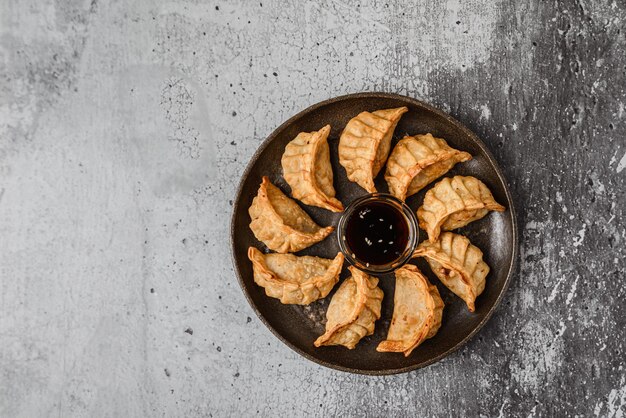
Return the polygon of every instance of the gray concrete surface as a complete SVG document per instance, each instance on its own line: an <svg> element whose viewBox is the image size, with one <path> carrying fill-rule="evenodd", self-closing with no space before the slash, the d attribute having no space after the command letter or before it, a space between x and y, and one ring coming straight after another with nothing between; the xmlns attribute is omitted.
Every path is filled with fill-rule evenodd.
<svg viewBox="0 0 626 418"><path fill-rule="evenodd" d="M626 7L622 1L442 1L398 2L314 1L209 2L3 0L0 11L0 416L106 416L624 416L626 405L626 266L624 208L626 200ZM289 116L320 100L352 91L391 91L423 99L451 113L478 133L501 162L517 201L522 238L520 262L506 300L489 323L464 349L426 369L399 376L367 378L329 370L300 358L270 334L253 313L238 286L229 256L228 224L234 190L246 163L264 137Z"/></svg>

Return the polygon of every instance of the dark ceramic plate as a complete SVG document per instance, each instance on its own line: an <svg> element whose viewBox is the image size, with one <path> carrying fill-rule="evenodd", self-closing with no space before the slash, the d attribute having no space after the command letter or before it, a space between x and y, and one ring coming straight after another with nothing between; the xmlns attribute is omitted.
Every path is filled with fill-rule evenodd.
<svg viewBox="0 0 626 418"><path fill-rule="evenodd" d="M495 160L483 143L468 129L445 113L415 99L388 93L360 93L335 98L314 105L294 116L273 132L258 149L244 173L235 199L231 229L232 253L240 284L249 302L265 325L282 341L304 357L328 367L350 372L379 375L405 372L425 366L437 361L461 347L485 324L502 298L510 280L517 252L517 232L513 203L505 180ZM291 191L282 177L280 161L285 145L301 131L314 131L329 123L332 129L329 139L337 197L346 205L366 192L357 185L347 180L343 167L338 163L337 148L339 135L349 120L360 112L405 106L410 110L403 115L395 131L394 144L402 136L430 132L434 135L446 139L451 146L472 153L472 161L458 164L447 175L474 175L489 187L497 201L508 208L504 213L491 212L488 216L457 231L466 236L484 252L484 259L491 267L485 290L476 301L476 312L469 314L463 301L442 286L423 260L413 260L438 288L445 303L442 326L436 336L426 341L405 358L402 353L378 353L375 348L385 337L392 317L395 282L393 274L380 276L380 286L385 293L381 319L377 322L374 334L361 340L353 351L342 347L314 347L313 341L324 332L325 313L334 291L326 298L308 306L282 305L278 300L266 296L263 289L254 283L252 267L247 257L247 250L250 245L267 252L266 247L255 238L249 227L250 220L248 210L264 174L287 194ZM297 254L333 258L339 250L334 232L325 240ZM340 215L318 208L302 205L318 224L336 226ZM427 189L407 199L407 204L415 211L420 205ZM384 168L376 180L377 190L387 192L387 187L383 177ZM347 275L347 262L341 276L342 281ZM421 230L419 239L423 240L426 234Z"/></svg>

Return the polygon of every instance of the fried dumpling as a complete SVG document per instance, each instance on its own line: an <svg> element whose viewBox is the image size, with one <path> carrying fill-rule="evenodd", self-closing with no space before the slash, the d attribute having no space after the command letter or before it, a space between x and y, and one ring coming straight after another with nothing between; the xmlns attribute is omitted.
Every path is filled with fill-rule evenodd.
<svg viewBox="0 0 626 418"><path fill-rule="evenodd" d="M251 220L250 227L257 239L262 242L270 249L280 253L295 252L308 247L322 240L334 231L334 227L321 227L315 223L303 209L293 200L289 198L279 189L271 183L267 177L263 177L258 193L249 209Z"/></svg>
<svg viewBox="0 0 626 418"><path fill-rule="evenodd" d="M400 140L393 149L387 162L385 177L391 194L402 200L418 192L428 184L446 173L457 163L471 160L471 154L451 148L444 139L434 137L429 133L424 135L408 136Z"/></svg>
<svg viewBox="0 0 626 418"><path fill-rule="evenodd" d="M255 283L264 288L267 296L279 299L284 304L292 304L307 305L314 301L326 297L338 281L344 259L343 253L338 253L334 260L310 256L303 256L299 257L292 254L264 254L254 247L249 247L248 256L253 265Z"/></svg>
<svg viewBox="0 0 626 418"><path fill-rule="evenodd" d="M350 180L358 184L370 193L377 192L373 181L386 161L389 153L391 140L396 126L403 114L408 111L407 106L393 109L379 110L372 112L362 112L348 122L341 135L338 148L340 164L345 168L347 176Z"/></svg>
<svg viewBox="0 0 626 418"><path fill-rule="evenodd" d="M364 336L371 335L374 331L376 320L380 318L383 292L378 286L378 279L369 275L350 265L351 277L345 280L333 296L330 303L326 314L327 320L325 333L313 343L317 347L324 345L342 345L352 350Z"/></svg>
<svg viewBox="0 0 626 418"><path fill-rule="evenodd" d="M444 178L426 192L422 206L418 209L417 214L420 228L426 231L431 242L435 242L438 238L441 230L452 230L466 225L487 215L489 211L505 211L504 207L496 202L487 186L479 180L470 176L456 176L452 178Z"/></svg>
<svg viewBox="0 0 626 418"><path fill-rule="evenodd" d="M335 198L335 190L333 186L333 174L330 159L330 153L327 139L331 129L330 125L326 125L321 130L309 133L301 132L286 146L281 161L284 178L291 188L292 196L305 204L320 207L335 212L340 212L344 209L342 203Z"/></svg>
<svg viewBox="0 0 626 418"><path fill-rule="evenodd" d="M475 299L483 292L485 285L485 279L491 268L483 261L483 252L475 246L464 236L448 232L443 232L435 244L424 240L413 253L413 257L425 257L434 273L447 288L465 301L470 312L475 312Z"/></svg>
<svg viewBox="0 0 626 418"><path fill-rule="evenodd" d="M386 340L382 341L376 349L380 352L402 352L406 357L425 340L434 336L440 328L441 324L444 305L436 286L432 285L416 266L407 264L395 272L396 281L394 299L394 309L391 323Z"/></svg>

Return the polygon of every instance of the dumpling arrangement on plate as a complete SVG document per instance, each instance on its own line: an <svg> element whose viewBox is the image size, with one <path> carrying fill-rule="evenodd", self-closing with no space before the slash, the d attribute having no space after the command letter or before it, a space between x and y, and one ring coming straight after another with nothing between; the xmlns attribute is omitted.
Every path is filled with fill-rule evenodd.
<svg viewBox="0 0 626 418"><path fill-rule="evenodd" d="M451 148L444 139L434 137L431 133L423 135L407 136L398 142L391 153L386 168L385 177L391 194L403 201L408 197L418 192L431 182L445 174L457 163L467 161L472 158L471 154Z"/></svg>
<svg viewBox="0 0 626 418"><path fill-rule="evenodd" d="M345 257L341 252L332 259L306 255L291 255L324 240L335 228L319 226L299 204L270 182L269 177L264 177L249 209L250 227L256 238L274 253L265 253L254 247L248 248L248 258L252 264L254 281L269 297L277 299L283 304L306 305L327 297L339 281ZM344 167L348 179L371 193L376 192L374 180L386 163L385 178L391 194L403 201L445 174L457 164L472 159L470 154L452 147L444 140L429 133L405 137L398 142L390 153L391 141L398 122L408 108L400 107L361 113L349 120L341 134L338 145L339 162ZM427 232L428 239L419 243L412 256L425 258L435 276L453 293L463 299L470 313L476 311L476 299L484 290L489 267L483 259L483 252L465 237L448 231L462 227L487 215L488 211L504 211L485 184L472 176L456 176L442 179L424 194L423 205L416 211L420 227ZM395 271L395 286L393 314L386 338L377 345L376 351L400 353L407 357L426 340L435 336L442 324L444 304L438 290L415 265L407 264ZM332 296L326 314L325 332L314 341L315 346L342 346L352 350L365 337L374 334L375 323L381 316L383 292L378 285L378 278L369 275L353 266L348 266L350 276L344 280ZM332 128L327 125L316 131L300 133L286 145L281 160L283 176L291 191L291 196L304 204L342 213L344 207L335 192L328 140Z"/></svg>
<svg viewBox="0 0 626 418"><path fill-rule="evenodd" d="M418 209L417 214L420 228L426 231L431 242L436 242L442 229L446 231L453 230L464 226L487 215L489 211L503 212L505 208L494 200L491 192L484 183L472 176L456 176L452 178L444 178L427 191L422 206Z"/></svg>
<svg viewBox="0 0 626 418"><path fill-rule="evenodd" d="M432 285L415 265L406 265L395 271L396 284L394 298L394 307L392 320L386 340L382 341L376 349L380 352L400 352L407 356L425 340L434 336L441 326L444 305L436 286Z"/></svg>
<svg viewBox="0 0 626 418"><path fill-rule="evenodd" d="M278 188L271 183L267 177L263 177L258 193L249 209L251 220L250 227L256 238L263 243L270 249L280 253L296 252L308 247L326 238L335 229L331 227L322 227L316 224L304 210L293 200L288 197Z"/></svg>
<svg viewBox="0 0 626 418"><path fill-rule="evenodd" d="M378 279L367 274L350 265L351 276L343 282L332 298L327 311L326 331L313 343L317 347L328 345L341 345L352 350L362 338L374 333L375 321L379 319L381 314L381 305L383 297L383 292L378 286Z"/></svg>
<svg viewBox="0 0 626 418"><path fill-rule="evenodd" d="M348 122L340 137L338 149L340 164L345 168L348 179L358 184L367 191L371 193L377 192L373 181L386 161L389 153L392 137L397 124L404 113L408 111L407 106L393 109L378 110L373 112L362 112Z"/></svg>

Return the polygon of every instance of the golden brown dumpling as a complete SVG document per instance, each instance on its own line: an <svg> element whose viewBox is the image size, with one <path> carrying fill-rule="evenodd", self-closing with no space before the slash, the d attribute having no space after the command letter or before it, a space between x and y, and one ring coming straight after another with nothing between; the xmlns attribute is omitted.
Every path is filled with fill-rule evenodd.
<svg viewBox="0 0 626 418"><path fill-rule="evenodd" d="M408 136L399 141L391 152L386 167L385 178L388 184L390 193L403 201L409 196L418 192L425 186L450 170L456 163L471 160L471 154L451 148L444 139L434 137L429 133L424 135Z"/></svg>
<svg viewBox="0 0 626 418"><path fill-rule="evenodd" d="M491 210L500 212L505 210L504 206L497 203L486 185L476 178L469 176L456 176L452 178L444 178L433 186L425 195L423 205L418 209L417 214L420 228L426 231L431 242L435 242L438 238L441 230L452 230L466 225L485 216Z"/></svg>
<svg viewBox="0 0 626 418"><path fill-rule="evenodd" d="M333 185L333 175L327 138L331 129L330 125L326 125L321 130L309 133L301 132L286 146L281 161L284 178L291 188L292 196L305 204L320 207L335 212L340 212L344 209L342 203L334 197L335 193Z"/></svg>
<svg viewBox="0 0 626 418"><path fill-rule="evenodd" d="M338 281L345 257L340 252L333 260L311 256L303 256L299 257L292 254L265 254L253 247L249 247L248 256L253 265L255 283L264 288L268 296L279 299L284 304L292 304L307 305L314 301L326 297Z"/></svg>
<svg viewBox="0 0 626 418"><path fill-rule="evenodd" d="M485 278L489 272L490 268L483 260L483 252L475 246L464 236L448 232L443 232L435 244L424 240L413 253L413 257L425 257L434 273L446 287L465 301L470 312L475 312L475 299L483 292L485 285Z"/></svg>
<svg viewBox="0 0 626 418"><path fill-rule="evenodd" d="M394 130L402 115L409 110L406 106L394 109L378 110L374 112L362 112L348 122L341 135L338 150L340 164L345 168L347 176L350 180L358 184L370 193L376 192L374 180L387 159Z"/></svg>
<svg viewBox="0 0 626 418"><path fill-rule="evenodd" d="M395 272L396 281L395 283L394 308L392 320L386 340L382 341L376 349L380 352L402 352L406 357L425 340L434 336L440 328L441 324L444 305L436 286L432 285L416 266L407 264Z"/></svg>
<svg viewBox="0 0 626 418"><path fill-rule="evenodd" d="M262 242L270 249L280 253L295 252L308 247L324 239L335 229L331 226L323 228L316 224L309 216L296 202L289 198L279 189L271 183L267 177L263 177L258 193L249 209L251 220L250 227L257 239Z"/></svg>
<svg viewBox="0 0 626 418"><path fill-rule="evenodd" d="M364 336L371 335L374 331L375 321L380 318L383 292L378 286L378 279L369 275L350 265L351 277L345 280L333 296L327 311L326 332L313 343L317 347L324 345L342 345L352 350Z"/></svg>

